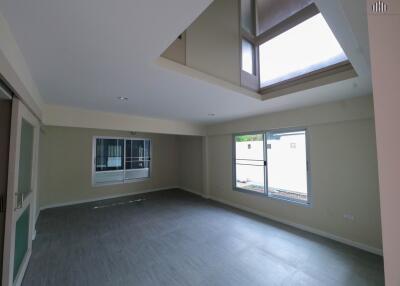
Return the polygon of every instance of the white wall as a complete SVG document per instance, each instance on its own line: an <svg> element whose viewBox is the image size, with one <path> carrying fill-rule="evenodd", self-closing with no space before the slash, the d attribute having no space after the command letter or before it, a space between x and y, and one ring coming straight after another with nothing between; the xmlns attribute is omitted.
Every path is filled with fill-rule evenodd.
<svg viewBox="0 0 400 286"><path fill-rule="evenodd" d="M364 97L350 100L250 118L209 127L208 132L210 133L208 146L209 182L210 194L212 198L243 207L278 219L305 226L353 242L357 245L376 252L382 248L381 239L379 199L375 136L372 106L372 101L370 97ZM259 130L264 130L296 126L308 128L310 140L312 207L308 208L251 194L236 192L232 190L232 133ZM353 216L355 220L348 220L343 217L349 214Z"/></svg>
<svg viewBox="0 0 400 286"><path fill-rule="evenodd" d="M388 0L389 14L369 14L368 19L373 81L374 103L376 122L379 169L380 193L382 220L383 244L385 271L385 281L387 286L395 286L400 285L400 273L399 269L400 259L400 226L399 222L400 214L400 191L399 187L400 153L399 149L400 143L400 115L399 111L400 103L400 79L399 75L400 67L400 39L399 35L400 21L400 0ZM369 10L375 1L367 1Z"/></svg>
<svg viewBox="0 0 400 286"><path fill-rule="evenodd" d="M7 80L27 106L39 117L41 116L43 101L35 84L30 73L29 69L15 40L4 17L0 14L0 74Z"/></svg>

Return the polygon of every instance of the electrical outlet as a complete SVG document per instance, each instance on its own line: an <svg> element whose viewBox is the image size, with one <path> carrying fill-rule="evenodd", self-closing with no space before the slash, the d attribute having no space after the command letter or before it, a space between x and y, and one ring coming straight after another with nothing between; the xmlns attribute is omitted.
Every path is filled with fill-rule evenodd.
<svg viewBox="0 0 400 286"><path fill-rule="evenodd" d="M354 216L351 214L347 213L343 215L344 219L352 221L354 221Z"/></svg>

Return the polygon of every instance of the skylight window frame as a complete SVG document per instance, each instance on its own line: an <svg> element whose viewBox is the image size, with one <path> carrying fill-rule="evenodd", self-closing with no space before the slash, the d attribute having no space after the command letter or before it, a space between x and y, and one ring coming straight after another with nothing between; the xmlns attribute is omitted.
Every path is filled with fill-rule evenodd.
<svg viewBox="0 0 400 286"><path fill-rule="evenodd" d="M290 16L286 19L263 33L258 34L257 11L257 5L255 5L254 25L255 27L254 36L240 26L240 45L243 38L253 44L256 52L255 61L255 75L250 75L241 69L241 86L248 88L260 94L264 100L294 92L300 91L351 78L358 76L356 72L348 59L334 64L330 65L290 78L262 87L261 83L260 68L260 46L263 44L297 26L311 18L321 13L314 2ZM240 68L243 67L240 60ZM241 53L240 58L243 58Z"/></svg>
<svg viewBox="0 0 400 286"><path fill-rule="evenodd" d="M241 4L242 0L238 1L238 5L239 13L238 12L239 20L239 32L240 36L239 38L240 54L239 58L240 70L240 85L258 93L260 90L260 85L259 54L259 48L256 35L258 30L257 19L257 6L255 0L251 0L252 4L251 13L252 26L251 31L249 31L243 27L242 22L243 21L242 17ZM253 46L253 73L249 73L242 68L243 66L242 59L243 61L242 41L244 40L248 42Z"/></svg>
<svg viewBox="0 0 400 286"><path fill-rule="evenodd" d="M293 77L261 88L261 80L259 79L259 93L263 95L278 91L281 89L289 88L312 81L335 75L335 74L343 72L355 71L354 70L349 60L347 60L311 71L295 77ZM257 47L280 35L313 17L321 13L316 5L313 3L301 10L275 26L256 37ZM257 61L261 61L259 57ZM259 73L257 77L260 77Z"/></svg>

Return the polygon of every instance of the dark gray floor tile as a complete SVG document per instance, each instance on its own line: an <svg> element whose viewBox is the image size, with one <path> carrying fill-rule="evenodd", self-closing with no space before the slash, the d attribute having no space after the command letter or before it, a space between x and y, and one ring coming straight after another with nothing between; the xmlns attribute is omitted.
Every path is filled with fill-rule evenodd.
<svg viewBox="0 0 400 286"><path fill-rule="evenodd" d="M33 244L32 255L22 286L117 285L172 285L225 285L311 285L383 285L383 263L381 257L308 233L271 221L177 190L170 190L143 195L47 210L41 213L37 225L37 237ZM130 202L139 197L147 200L139 203Z"/></svg>

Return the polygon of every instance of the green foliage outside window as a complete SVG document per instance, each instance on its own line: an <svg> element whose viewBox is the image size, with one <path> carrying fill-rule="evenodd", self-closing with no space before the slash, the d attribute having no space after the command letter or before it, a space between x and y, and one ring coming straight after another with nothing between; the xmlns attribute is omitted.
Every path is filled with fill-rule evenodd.
<svg viewBox="0 0 400 286"><path fill-rule="evenodd" d="M261 134L252 134L248 135L243 135L235 136L235 141L238 142L242 142L259 141L263 141L263 135Z"/></svg>

